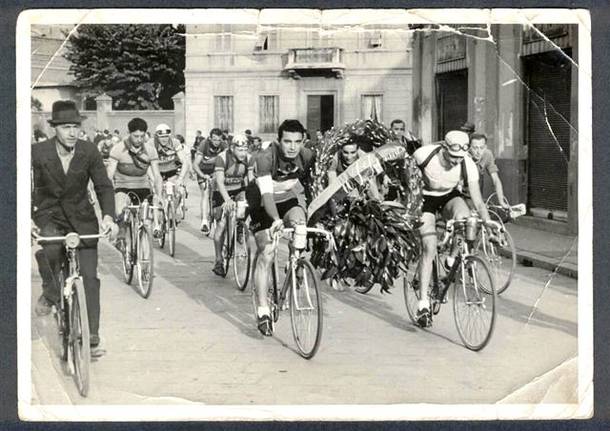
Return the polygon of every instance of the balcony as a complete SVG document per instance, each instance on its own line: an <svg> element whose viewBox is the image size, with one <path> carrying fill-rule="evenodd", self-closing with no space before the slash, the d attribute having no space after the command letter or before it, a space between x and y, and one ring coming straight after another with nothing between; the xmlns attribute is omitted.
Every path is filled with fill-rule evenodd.
<svg viewBox="0 0 610 431"><path fill-rule="evenodd" d="M342 61L342 48L298 48L288 50L288 59L282 71L288 73L292 78L299 79L302 77L317 76L332 76L336 78L343 78L343 74L345 70L345 66Z"/></svg>

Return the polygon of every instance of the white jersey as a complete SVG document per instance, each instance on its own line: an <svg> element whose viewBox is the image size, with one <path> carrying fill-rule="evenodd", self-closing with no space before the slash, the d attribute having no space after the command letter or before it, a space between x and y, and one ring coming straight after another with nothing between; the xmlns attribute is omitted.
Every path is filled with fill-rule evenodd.
<svg viewBox="0 0 610 431"><path fill-rule="evenodd" d="M425 185L423 192L424 195L435 196L442 196L449 193L458 186L463 177L462 172L462 166L466 166L466 176L469 182L479 181L479 173L476 164L468 154L464 158L464 163L457 164L448 170L442 165L441 158L441 152L437 150L440 145L425 145L415 151L413 156L417 164L421 165L426 161L433 151L438 151L422 169L423 177Z"/></svg>

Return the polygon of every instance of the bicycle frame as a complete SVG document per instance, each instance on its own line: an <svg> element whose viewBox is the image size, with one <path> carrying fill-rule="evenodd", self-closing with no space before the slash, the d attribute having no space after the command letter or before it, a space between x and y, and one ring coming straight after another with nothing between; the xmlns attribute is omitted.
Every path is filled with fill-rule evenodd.
<svg viewBox="0 0 610 431"><path fill-rule="evenodd" d="M274 300L280 310L285 302L289 285L288 280L292 280L293 296L294 305L298 310L307 309L313 309L312 299L307 288L306 292L307 304L303 307L299 306L296 293L296 263L301 257L302 250L295 249L293 246L293 235L289 240L288 246L289 250L288 263L288 272L278 296L277 291L277 286L278 250L278 245L280 237L287 234L294 233L295 228L286 228L282 232L275 233L273 244L274 251L273 262L274 267L273 271L274 285ZM330 241L330 246L335 248L334 239L331 233L321 229L313 228L307 228L307 233L318 233L327 237Z"/></svg>

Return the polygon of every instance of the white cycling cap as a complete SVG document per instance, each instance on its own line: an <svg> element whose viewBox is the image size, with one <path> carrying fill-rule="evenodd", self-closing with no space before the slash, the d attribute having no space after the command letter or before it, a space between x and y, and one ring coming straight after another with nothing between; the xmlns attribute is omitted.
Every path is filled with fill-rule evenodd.
<svg viewBox="0 0 610 431"><path fill-rule="evenodd" d="M171 129L168 124L162 123L156 127L155 132L157 134L169 134L171 133Z"/></svg>
<svg viewBox="0 0 610 431"><path fill-rule="evenodd" d="M445 136L445 147L452 156L459 157L464 157L468 152L468 148L470 144L470 140L469 135L465 132L457 130L453 130L448 132Z"/></svg>

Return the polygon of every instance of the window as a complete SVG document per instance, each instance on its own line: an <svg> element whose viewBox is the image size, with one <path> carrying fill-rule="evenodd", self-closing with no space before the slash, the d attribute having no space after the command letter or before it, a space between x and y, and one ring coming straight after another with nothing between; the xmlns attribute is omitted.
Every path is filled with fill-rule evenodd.
<svg viewBox="0 0 610 431"><path fill-rule="evenodd" d="M232 30L231 25L219 24L214 25L214 42L213 46L215 51L219 52L232 51L232 35L231 37Z"/></svg>
<svg viewBox="0 0 610 431"><path fill-rule="evenodd" d="M233 96L214 96L214 126L222 130L226 130L233 131Z"/></svg>
<svg viewBox="0 0 610 431"><path fill-rule="evenodd" d="M279 126L279 96L260 96L259 122L260 126L260 133L275 133Z"/></svg>
<svg viewBox="0 0 610 431"><path fill-rule="evenodd" d="M262 33L258 36L257 41L255 45L255 51L271 51L279 49L279 30L270 30Z"/></svg>
<svg viewBox="0 0 610 431"><path fill-rule="evenodd" d="M382 31L376 30L365 30L358 33L358 45L360 49L366 49L381 48L383 44L383 35Z"/></svg>
<svg viewBox="0 0 610 431"><path fill-rule="evenodd" d="M383 121L382 112L382 100L383 96L380 94L376 94L372 95L362 95L362 117L365 119L372 119L381 122Z"/></svg>

